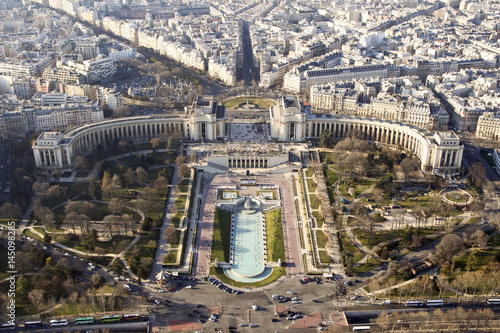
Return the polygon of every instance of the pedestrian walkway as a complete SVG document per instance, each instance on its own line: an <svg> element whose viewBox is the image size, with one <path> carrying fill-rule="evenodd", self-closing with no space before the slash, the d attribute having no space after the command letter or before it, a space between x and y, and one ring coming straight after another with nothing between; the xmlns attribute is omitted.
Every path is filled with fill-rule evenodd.
<svg viewBox="0 0 500 333"><path fill-rule="evenodd" d="M175 202L178 196L178 194L173 193L173 189L178 185L179 181L177 174L177 169L174 165L174 170L172 176L171 186L168 193L168 198L166 202L162 224L160 230L160 235L157 247L153 265L149 278L150 281L155 281L156 274L162 270L163 266L163 259L166 253L168 246L168 238L165 233L166 229L172 224L171 219L174 214L169 210L177 204Z"/></svg>

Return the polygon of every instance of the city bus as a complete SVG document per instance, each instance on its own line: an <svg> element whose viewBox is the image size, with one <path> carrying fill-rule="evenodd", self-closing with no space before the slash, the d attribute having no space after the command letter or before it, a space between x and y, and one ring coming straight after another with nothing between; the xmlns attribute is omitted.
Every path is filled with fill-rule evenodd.
<svg viewBox="0 0 500 333"><path fill-rule="evenodd" d="M109 315L101 317L101 322L113 322L120 321L121 319L120 315Z"/></svg>
<svg viewBox="0 0 500 333"><path fill-rule="evenodd" d="M42 321L27 321L29 322L25 322L24 325L25 328L32 328L41 327L42 325Z"/></svg>
<svg viewBox="0 0 500 333"><path fill-rule="evenodd" d="M122 319L125 320L129 321L130 320L138 320L140 319L140 315L138 314L127 314L123 315Z"/></svg>
<svg viewBox="0 0 500 333"><path fill-rule="evenodd" d="M353 329L353 331L366 331L371 330L371 327L369 326L354 326Z"/></svg>
<svg viewBox="0 0 500 333"><path fill-rule="evenodd" d="M422 301L406 301L405 304L407 307L419 307L424 306L424 302Z"/></svg>
<svg viewBox="0 0 500 333"><path fill-rule="evenodd" d="M7 330L12 330L16 328L16 325L13 323L4 323L6 324L1 324L0 327L0 331Z"/></svg>
<svg viewBox="0 0 500 333"><path fill-rule="evenodd" d="M68 320L66 319L55 319L50 321L50 326L64 326L68 325Z"/></svg>
<svg viewBox="0 0 500 333"><path fill-rule="evenodd" d="M444 304L443 300L427 300L426 303L427 306L443 306Z"/></svg>
<svg viewBox="0 0 500 333"><path fill-rule="evenodd" d="M496 305L500 305L500 299L487 299L487 304Z"/></svg>
<svg viewBox="0 0 500 333"><path fill-rule="evenodd" d="M80 317L75 319L75 324L79 325L80 324L90 324L94 323L94 317Z"/></svg>

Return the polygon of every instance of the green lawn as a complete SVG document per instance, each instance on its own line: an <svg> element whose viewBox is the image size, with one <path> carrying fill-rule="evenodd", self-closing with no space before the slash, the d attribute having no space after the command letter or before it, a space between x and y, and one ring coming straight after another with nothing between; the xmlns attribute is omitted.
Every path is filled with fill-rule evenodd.
<svg viewBox="0 0 500 333"><path fill-rule="evenodd" d="M312 168L308 168L310 169L307 169L305 173L306 175L306 177L312 177L314 173Z"/></svg>
<svg viewBox="0 0 500 333"><path fill-rule="evenodd" d="M345 232L341 232L340 235L340 239L343 252L344 251L350 252L353 256L353 262L356 263L360 261L365 255L364 253L355 246Z"/></svg>
<svg viewBox="0 0 500 333"><path fill-rule="evenodd" d="M27 236L38 240L38 241L43 242L43 241L42 237L40 237L28 229L25 229L23 233Z"/></svg>
<svg viewBox="0 0 500 333"><path fill-rule="evenodd" d="M39 233L45 236L48 233L41 227L34 227L33 229Z"/></svg>
<svg viewBox="0 0 500 333"><path fill-rule="evenodd" d="M9 226L9 221L11 221L11 219L7 219L3 218L5 219L0 219L0 225L7 226ZM15 225L16 226L17 226L18 220L13 220L16 222Z"/></svg>
<svg viewBox="0 0 500 333"><path fill-rule="evenodd" d="M90 260L100 265L104 266L108 266L114 258L110 257L106 257L100 256L101 257L95 256L91 257L90 257L89 261Z"/></svg>
<svg viewBox="0 0 500 333"><path fill-rule="evenodd" d="M147 155L149 156L148 161L150 166L167 165L174 163L175 158L178 157L176 153L153 153ZM128 167L136 168L142 165L137 155L132 155L118 160L118 162ZM147 148L150 149L151 147Z"/></svg>
<svg viewBox="0 0 500 333"><path fill-rule="evenodd" d="M165 166L167 167L148 170L148 182L151 183L155 181L158 177L159 172L164 169L166 170L166 176L169 183L171 182L174 169L173 167L167 166Z"/></svg>
<svg viewBox="0 0 500 333"><path fill-rule="evenodd" d="M310 194L310 199L311 209L316 210L319 208L320 202L318 198L315 194Z"/></svg>
<svg viewBox="0 0 500 333"><path fill-rule="evenodd" d="M183 194L181 195L179 195L175 202L178 208L178 211L184 211L185 209L187 197L187 195Z"/></svg>
<svg viewBox="0 0 500 333"><path fill-rule="evenodd" d="M320 263L324 264L328 264L332 263L332 261L330 257L327 253L326 251L322 250L319 251Z"/></svg>
<svg viewBox="0 0 500 333"><path fill-rule="evenodd" d="M490 250L486 251L480 250L469 252L462 254L458 256L453 259L454 263L454 270L460 269L462 273L467 271L467 267L468 257L474 253L477 259L476 265L470 270L476 270L483 266L487 265L490 262L494 262L496 257L500 252L500 250Z"/></svg>
<svg viewBox="0 0 500 333"><path fill-rule="evenodd" d="M368 233L360 229L355 229L354 232L355 235L362 244L367 247L370 248L381 243L392 240L393 239L398 238L400 234L400 230L394 230L380 231Z"/></svg>
<svg viewBox="0 0 500 333"><path fill-rule="evenodd" d="M135 237L129 236L119 236L115 235L111 240L104 242L97 242L95 247L99 247L105 250L105 253L117 254L123 250ZM88 249L83 245L82 245L80 240L73 241L65 240L60 240L59 243L74 249L85 252L88 252Z"/></svg>
<svg viewBox="0 0 500 333"><path fill-rule="evenodd" d="M381 262L378 260L372 257L370 257L367 261L367 262L357 267L356 268L356 272L359 274L361 274L380 265Z"/></svg>
<svg viewBox="0 0 500 333"><path fill-rule="evenodd" d="M186 193L188 191L189 179L190 178L185 178L179 183L178 187L180 192Z"/></svg>
<svg viewBox="0 0 500 333"><path fill-rule="evenodd" d="M224 272L222 268L216 268L212 265L210 268L210 275L216 275L220 281L226 284L231 285L237 287L248 287L248 288L265 286L275 281L280 277L286 274L286 270L284 267L274 268L273 271L269 277L261 281L253 283L247 283L235 281L229 278Z"/></svg>
<svg viewBox="0 0 500 333"><path fill-rule="evenodd" d="M235 108L243 104L249 103L257 106L261 109L268 109L272 106L275 105L275 100L270 98L254 97L235 97L224 101L223 105L227 108Z"/></svg>
<svg viewBox="0 0 500 333"><path fill-rule="evenodd" d="M211 261L215 260L217 258L219 262L229 262L230 246L230 239L231 217L231 213L220 209L216 209L214 219Z"/></svg>
<svg viewBox="0 0 500 333"><path fill-rule="evenodd" d="M307 185L309 193L314 193L316 191L317 185L315 181L313 179L309 178L307 180L306 178L307 184Z"/></svg>
<svg viewBox="0 0 500 333"><path fill-rule="evenodd" d="M325 247L327 243L327 238L323 231L320 230L316 230L316 240L318 248L325 248Z"/></svg>
<svg viewBox="0 0 500 333"><path fill-rule="evenodd" d="M268 262L278 262L278 258L283 262L285 262L286 257L285 256L284 241L282 224L281 209L276 209L266 213L265 220L266 218L266 232L267 248Z"/></svg>
<svg viewBox="0 0 500 333"><path fill-rule="evenodd" d="M179 246L181 233L181 230L175 230L176 234L176 242L174 242L170 243L171 247L176 248L180 247Z"/></svg>
<svg viewBox="0 0 500 333"><path fill-rule="evenodd" d="M176 227L174 228L178 228L180 223L181 218L185 215L184 214L183 212L179 212L171 218L171 220L172 224Z"/></svg>
<svg viewBox="0 0 500 333"><path fill-rule="evenodd" d="M111 240L104 242L98 242L96 246L103 248L108 253L118 254L122 249L116 246L121 243L126 244L124 243L129 243L136 237L128 236L114 236Z"/></svg>
<svg viewBox="0 0 500 333"><path fill-rule="evenodd" d="M339 178L338 173L328 168L326 168L325 171L325 179L328 185L333 185Z"/></svg>
<svg viewBox="0 0 500 333"><path fill-rule="evenodd" d="M157 246L158 240L158 235L156 232L152 232L147 235L148 236L143 237L131 248L127 254L128 255L129 253L133 253L136 248L137 250L140 258L154 258Z"/></svg>
<svg viewBox="0 0 500 333"><path fill-rule="evenodd" d="M176 264L178 254L178 250L172 250L165 256L163 260L163 264Z"/></svg>
<svg viewBox="0 0 500 333"><path fill-rule="evenodd" d="M317 226L318 228L322 228L324 221L324 220L319 213L320 212L314 211L313 210L312 214L316 220Z"/></svg>
<svg viewBox="0 0 500 333"><path fill-rule="evenodd" d="M488 241L488 245L493 246L500 246L500 233L497 233L495 236L491 237Z"/></svg>

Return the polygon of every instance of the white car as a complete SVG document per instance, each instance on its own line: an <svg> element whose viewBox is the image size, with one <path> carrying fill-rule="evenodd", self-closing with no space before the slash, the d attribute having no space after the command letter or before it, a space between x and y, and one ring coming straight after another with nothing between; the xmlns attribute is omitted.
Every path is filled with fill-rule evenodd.
<svg viewBox="0 0 500 333"><path fill-rule="evenodd" d="M288 291L287 293L293 295L297 294L296 293L292 291Z"/></svg>

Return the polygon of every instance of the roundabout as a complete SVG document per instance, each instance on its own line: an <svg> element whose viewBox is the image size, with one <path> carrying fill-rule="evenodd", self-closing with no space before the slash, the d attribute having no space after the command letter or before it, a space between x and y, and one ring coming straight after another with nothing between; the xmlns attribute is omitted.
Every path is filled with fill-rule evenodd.
<svg viewBox="0 0 500 333"><path fill-rule="evenodd" d="M471 194L464 190L460 189L454 189L452 190L446 189L440 192L440 197L445 203L456 206L461 207L465 207L471 204L474 200Z"/></svg>

